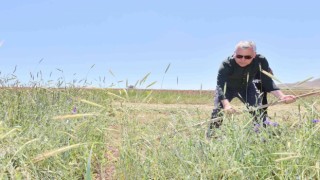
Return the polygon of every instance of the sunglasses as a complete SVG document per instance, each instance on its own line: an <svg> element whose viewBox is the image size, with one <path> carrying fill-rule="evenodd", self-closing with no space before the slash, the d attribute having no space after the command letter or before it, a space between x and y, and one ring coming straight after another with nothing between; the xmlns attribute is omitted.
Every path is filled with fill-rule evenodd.
<svg viewBox="0 0 320 180"><path fill-rule="evenodd" d="M241 59L243 58L247 60L252 59L252 56L248 55L236 55L236 58Z"/></svg>

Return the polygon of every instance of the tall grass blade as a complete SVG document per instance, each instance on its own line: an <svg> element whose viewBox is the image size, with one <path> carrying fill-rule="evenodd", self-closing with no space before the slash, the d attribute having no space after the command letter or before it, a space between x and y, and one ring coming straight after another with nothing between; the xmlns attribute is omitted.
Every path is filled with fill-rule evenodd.
<svg viewBox="0 0 320 180"><path fill-rule="evenodd" d="M165 71L165 75L169 69L171 65L171 63L169 63Z"/></svg>
<svg viewBox="0 0 320 180"><path fill-rule="evenodd" d="M34 139L33 139L27 142L20 147L14 154L11 158L9 162L11 162L14 157L27 145L35 141L41 140L38 138Z"/></svg>
<svg viewBox="0 0 320 180"><path fill-rule="evenodd" d="M13 72L11 73L14 74L15 73L17 69L17 65L16 65Z"/></svg>
<svg viewBox="0 0 320 180"><path fill-rule="evenodd" d="M274 155L295 155L298 153L290 152L280 152L276 153L271 153Z"/></svg>
<svg viewBox="0 0 320 180"><path fill-rule="evenodd" d="M107 94L122 100L126 101L126 99L120 96L110 92L107 92Z"/></svg>
<svg viewBox="0 0 320 180"><path fill-rule="evenodd" d="M315 128L310 135L308 139L312 137L313 137L313 136L320 128L320 124L319 124L315 126Z"/></svg>
<svg viewBox="0 0 320 180"><path fill-rule="evenodd" d="M92 152L94 145L92 145L89 156L87 161L86 176L85 175L86 179L85 177L86 180L91 180L92 179L91 174L91 162Z"/></svg>
<svg viewBox="0 0 320 180"><path fill-rule="evenodd" d="M270 73L264 70L261 70L262 73L275 80L280 83L282 83L282 82Z"/></svg>
<svg viewBox="0 0 320 180"><path fill-rule="evenodd" d="M315 169L316 167L317 175L317 179L320 179L320 161L316 162Z"/></svg>
<svg viewBox="0 0 320 180"><path fill-rule="evenodd" d="M162 88L165 76L169 69L171 65L171 63L169 63L166 69L162 79L161 86L161 90Z"/></svg>
<svg viewBox="0 0 320 180"><path fill-rule="evenodd" d="M106 108L106 107L96 103L83 99L80 99L80 103L81 102L92 105L98 107L102 108Z"/></svg>
<svg viewBox="0 0 320 180"><path fill-rule="evenodd" d="M139 82L139 80L137 81L136 82L134 86L136 88Z"/></svg>
<svg viewBox="0 0 320 180"><path fill-rule="evenodd" d="M275 162L287 161L288 160L295 159L300 157L302 156L297 155L295 156L291 156L283 158L277 159L276 158Z"/></svg>
<svg viewBox="0 0 320 180"><path fill-rule="evenodd" d="M129 96L127 90L128 89L123 89L124 92L127 100L129 100Z"/></svg>
<svg viewBox="0 0 320 180"><path fill-rule="evenodd" d="M299 82L293 86L299 86L312 79L314 78L312 77L310 77L306 79L300 82Z"/></svg>
<svg viewBox="0 0 320 180"><path fill-rule="evenodd" d="M260 73L262 70L261 63L260 65L259 63L259 67Z"/></svg>
<svg viewBox="0 0 320 180"><path fill-rule="evenodd" d="M0 136L0 140L4 139L5 138L14 132L18 130L18 128L13 128L15 129L11 129L10 131L5 134Z"/></svg>
<svg viewBox="0 0 320 180"><path fill-rule="evenodd" d="M49 151L38 155L34 158L32 159L33 163L36 163L44 160L48 158L64 152L78 147L87 144L85 143L80 143L72 145L71 145Z"/></svg>
<svg viewBox="0 0 320 180"><path fill-rule="evenodd" d="M115 77L114 73L110 70L109 69L109 73L114 77Z"/></svg>
<svg viewBox="0 0 320 180"><path fill-rule="evenodd" d="M57 68L55 69L63 73L63 70L61 69Z"/></svg>
<svg viewBox="0 0 320 180"><path fill-rule="evenodd" d="M157 81L155 81L151 83L147 86L146 85L146 89L147 89L157 83Z"/></svg>
<svg viewBox="0 0 320 180"><path fill-rule="evenodd" d="M68 119L78 118L90 116L97 116L97 114L93 113L86 113L84 114L72 114L68 115L56 116L51 119L55 120L59 120Z"/></svg>
<svg viewBox="0 0 320 180"><path fill-rule="evenodd" d="M149 73L142 78L142 80L140 80L140 85L141 85L146 81L148 77L151 73L150 71Z"/></svg>
<svg viewBox="0 0 320 180"><path fill-rule="evenodd" d="M147 91L147 96L144 98L142 102L146 102L153 92L154 91L149 91L148 93Z"/></svg>

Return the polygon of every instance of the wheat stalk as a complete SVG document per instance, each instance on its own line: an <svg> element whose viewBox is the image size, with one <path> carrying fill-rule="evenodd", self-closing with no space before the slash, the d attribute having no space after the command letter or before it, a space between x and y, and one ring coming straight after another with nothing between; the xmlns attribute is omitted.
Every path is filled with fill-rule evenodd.
<svg viewBox="0 0 320 180"><path fill-rule="evenodd" d="M87 143L78 143L80 144L76 144L68 146L67 146L60 148L49 151L38 155L34 158L32 159L33 163L38 163L36 162L42 161L48 158L56 155L69 150L86 144Z"/></svg>
<svg viewBox="0 0 320 180"><path fill-rule="evenodd" d="M81 102L95 106L103 108L107 108L106 107L96 103L83 99L79 99L80 101Z"/></svg>
<svg viewBox="0 0 320 180"><path fill-rule="evenodd" d="M79 118L89 116L97 116L97 114L93 113L86 113L84 114L73 114L58 116L53 117L52 119L57 120L61 120L71 118Z"/></svg>

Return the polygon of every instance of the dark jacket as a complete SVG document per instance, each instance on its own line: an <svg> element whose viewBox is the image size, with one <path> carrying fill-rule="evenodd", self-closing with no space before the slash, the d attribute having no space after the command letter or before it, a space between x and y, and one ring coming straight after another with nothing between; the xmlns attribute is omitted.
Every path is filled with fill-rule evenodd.
<svg viewBox="0 0 320 180"><path fill-rule="evenodd" d="M265 88L266 90L265 85L264 83L261 83L261 75L264 73L258 72L255 77L253 81L253 82L257 88L260 92L264 92L266 95L267 90L266 92ZM273 72L271 68L269 68L267 72L273 75Z"/></svg>
<svg viewBox="0 0 320 180"><path fill-rule="evenodd" d="M241 91L246 89L248 84L251 83L258 73L261 74L261 81L264 85L265 91L270 92L270 91L279 90L279 89L271 78L261 72L260 69L268 72L270 68L267 59L261 55L257 54L250 64L245 67L241 67L236 63L234 58L231 56L224 60L221 65L218 72L217 81L217 94L220 101L226 98L224 94L224 89L226 84L226 91L230 90L237 91Z"/></svg>

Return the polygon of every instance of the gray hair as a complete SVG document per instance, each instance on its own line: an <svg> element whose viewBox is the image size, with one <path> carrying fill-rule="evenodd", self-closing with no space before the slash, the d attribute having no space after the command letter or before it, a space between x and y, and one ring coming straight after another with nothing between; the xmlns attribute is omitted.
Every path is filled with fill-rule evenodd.
<svg viewBox="0 0 320 180"><path fill-rule="evenodd" d="M245 49L252 48L255 53L256 51L256 44L252 41L241 41L236 45L235 49L236 47L236 51L238 48Z"/></svg>

